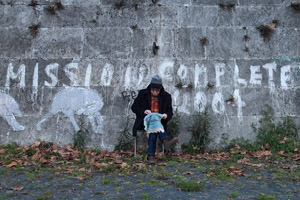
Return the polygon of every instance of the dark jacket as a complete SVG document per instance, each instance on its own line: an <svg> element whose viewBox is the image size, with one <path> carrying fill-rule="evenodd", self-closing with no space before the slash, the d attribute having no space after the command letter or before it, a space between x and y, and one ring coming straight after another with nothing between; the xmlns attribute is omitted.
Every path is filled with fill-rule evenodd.
<svg viewBox="0 0 300 200"><path fill-rule="evenodd" d="M143 120L146 115L147 114L144 114L145 110L151 110L151 91L150 84L146 89L140 90L136 99L135 99L133 104L131 108L132 110L136 115L136 119L133 128L133 136L136 136L137 132L137 130L144 130ZM172 102L171 95L164 90L164 87L162 87L159 94L159 113L163 114L167 114L167 118L161 120L163 127L164 125L164 129L167 133L167 122L171 119L173 115Z"/></svg>

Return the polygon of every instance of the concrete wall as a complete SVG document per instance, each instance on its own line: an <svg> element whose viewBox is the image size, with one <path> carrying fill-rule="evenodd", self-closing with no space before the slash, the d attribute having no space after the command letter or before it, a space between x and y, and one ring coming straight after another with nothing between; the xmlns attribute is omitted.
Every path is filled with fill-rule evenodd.
<svg viewBox="0 0 300 200"><path fill-rule="evenodd" d="M261 111L266 103L272 106L277 116L292 115L298 120L300 113L299 101L300 61L300 13L290 8L291 1L275 0L159 0L156 4L149 0L130 0L126 1L104 0L62 0L63 9L59 9L58 4L52 4L52 14L50 1L37 1L37 6L30 6L31 0L0 0L0 144L15 142L24 145L31 144L37 139L65 144L72 143L73 134L82 126L89 129L86 147L113 150L121 130L125 128L128 116L131 129L134 116L129 108L138 91L148 85L152 75L158 74L162 77L165 89L173 95L173 107L182 113L180 143L187 142L190 137L189 129L191 118L201 103L201 109L208 108L212 118L214 145L219 145L222 133L227 133L232 138L242 136L249 139L256 138L250 125L258 122ZM271 25L273 20L278 20L278 24L270 40L265 42L256 27L260 25ZM154 41L159 47L157 55L152 52ZM32 34L30 28L38 24L37 35ZM220 3L227 5L235 4L234 8L221 8ZM207 44L203 45L201 39L208 38ZM184 85L181 89L175 86L180 82ZM227 102L232 96L235 102ZM245 36L250 39L245 41Z"/></svg>

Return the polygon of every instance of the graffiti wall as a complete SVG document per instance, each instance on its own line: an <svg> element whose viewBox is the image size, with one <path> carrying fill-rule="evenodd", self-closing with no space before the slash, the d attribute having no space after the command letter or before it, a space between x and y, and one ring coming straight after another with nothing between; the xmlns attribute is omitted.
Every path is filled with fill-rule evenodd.
<svg viewBox="0 0 300 200"><path fill-rule="evenodd" d="M76 1L63 1L64 9L51 14L47 12L48 1L33 7L22 1L13 5L3 2L0 6L1 23L0 34L0 144L15 142L26 145L38 140L57 142L61 145L72 143L73 134L84 127L88 132L86 147L113 150L128 118L135 119L130 107L140 90L148 86L152 76L158 73L162 78L164 87L172 96L173 108L181 114L180 143L188 142L191 134L189 130L193 116L197 112L208 108L213 125L212 136L216 147L220 142L222 134L227 133L230 139L237 137L255 138L250 124L257 123L266 104L273 108L277 117L289 114L299 121L300 50L298 14L283 2L255 4L237 1L234 10L222 10L216 2L186 1L163 1L156 3L149 1L127 1L123 7L116 7L115 1L87 1L83 3ZM256 27L262 24L271 24L276 15L263 11L270 7L277 12L276 19L279 23L268 40L263 37Z"/></svg>

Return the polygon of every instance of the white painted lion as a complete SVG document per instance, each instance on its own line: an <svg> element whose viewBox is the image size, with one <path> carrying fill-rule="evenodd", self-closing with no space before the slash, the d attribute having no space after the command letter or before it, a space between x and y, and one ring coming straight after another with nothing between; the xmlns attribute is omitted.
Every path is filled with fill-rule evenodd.
<svg viewBox="0 0 300 200"><path fill-rule="evenodd" d="M92 126L94 132L101 135L102 125L102 117L99 112L102 107L103 107L103 103L102 99L98 95L98 94L88 89L82 88L75 88L69 87L59 92L54 96L53 101L51 105L51 111L43 117L43 118L37 125L37 130L41 130L41 126L43 122L44 122L50 117L61 112L65 114L70 120L76 132L77 131L81 130L75 120L74 115L84 115L88 116L88 118ZM96 118L97 122L97 126L96 126L94 118Z"/></svg>

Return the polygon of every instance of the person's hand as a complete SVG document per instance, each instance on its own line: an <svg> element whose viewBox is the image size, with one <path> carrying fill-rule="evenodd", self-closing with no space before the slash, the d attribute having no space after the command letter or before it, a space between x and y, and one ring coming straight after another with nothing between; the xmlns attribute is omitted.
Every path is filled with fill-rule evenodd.
<svg viewBox="0 0 300 200"><path fill-rule="evenodd" d="M144 114L145 113L147 115L151 114L151 111L149 110L145 110Z"/></svg>
<svg viewBox="0 0 300 200"><path fill-rule="evenodd" d="M167 118L167 114L163 114L163 117L161 118L166 119Z"/></svg>

